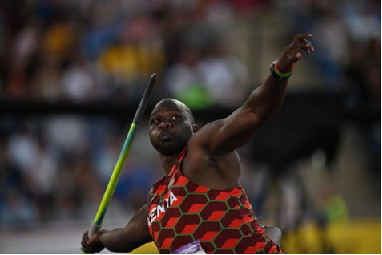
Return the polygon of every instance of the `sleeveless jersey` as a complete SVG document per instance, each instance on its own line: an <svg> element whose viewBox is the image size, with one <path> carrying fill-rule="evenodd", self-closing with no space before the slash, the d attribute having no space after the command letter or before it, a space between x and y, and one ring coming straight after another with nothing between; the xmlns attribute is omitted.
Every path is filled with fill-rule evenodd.
<svg viewBox="0 0 382 255"><path fill-rule="evenodd" d="M224 190L214 190L191 182L181 171L181 163L188 150L184 149L178 161L172 168L169 174L165 176L152 186L147 220L150 233L160 253L171 253L185 245L195 241L200 241L202 249L207 253L281 253L280 248L264 234L264 229L260 227L247 197L242 187Z"/></svg>

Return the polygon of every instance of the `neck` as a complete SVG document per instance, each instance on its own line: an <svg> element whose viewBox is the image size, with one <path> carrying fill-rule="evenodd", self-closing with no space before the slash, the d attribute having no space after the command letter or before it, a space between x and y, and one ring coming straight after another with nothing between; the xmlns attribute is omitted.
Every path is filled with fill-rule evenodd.
<svg viewBox="0 0 382 255"><path fill-rule="evenodd" d="M172 156L165 156L161 154L160 155L161 160L163 165L163 168L166 174L168 174L171 170L171 169L176 162L179 158L180 153Z"/></svg>

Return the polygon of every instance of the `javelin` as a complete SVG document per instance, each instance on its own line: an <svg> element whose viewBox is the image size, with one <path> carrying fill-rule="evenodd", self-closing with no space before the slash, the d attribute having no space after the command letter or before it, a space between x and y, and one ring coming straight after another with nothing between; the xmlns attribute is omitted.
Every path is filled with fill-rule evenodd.
<svg viewBox="0 0 382 255"><path fill-rule="evenodd" d="M156 79L156 74L151 75L151 76L139 105L132 123L130 127L129 131L125 140L117 162L115 166L111 177L106 190L103 196L101 203L97 212L94 220L91 225L89 233L89 238L90 238L101 229L104 216L105 216L107 209L113 195L125 162L126 158L130 151L136 132L137 128L147 106L148 101L153 87Z"/></svg>

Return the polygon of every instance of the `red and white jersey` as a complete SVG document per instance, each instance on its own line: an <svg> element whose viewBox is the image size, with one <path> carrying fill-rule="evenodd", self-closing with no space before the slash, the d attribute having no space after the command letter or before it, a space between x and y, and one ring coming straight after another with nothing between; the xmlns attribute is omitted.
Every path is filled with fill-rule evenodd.
<svg viewBox="0 0 382 255"><path fill-rule="evenodd" d="M200 242L201 248L207 253L281 253L280 247L264 234L264 229L259 225L244 189L241 187L224 190L215 190L198 185L190 181L182 172L180 167L187 150L185 149L181 155L178 162L174 165L169 174L165 176L152 187L147 220L150 233L160 253L171 253L186 245L196 241Z"/></svg>

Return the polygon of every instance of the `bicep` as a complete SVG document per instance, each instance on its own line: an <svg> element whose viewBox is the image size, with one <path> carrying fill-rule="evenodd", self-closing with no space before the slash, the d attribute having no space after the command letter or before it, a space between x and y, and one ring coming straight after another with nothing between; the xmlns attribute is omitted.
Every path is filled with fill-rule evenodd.
<svg viewBox="0 0 382 255"><path fill-rule="evenodd" d="M215 121L208 124L199 131L195 135L193 139L195 143L197 143L205 148L210 151L215 152L230 152L244 145L250 141L253 137L258 126L257 124L258 122L256 114L241 107L234 112L229 116L227 118Z"/></svg>
<svg viewBox="0 0 382 255"><path fill-rule="evenodd" d="M192 141L199 145L201 145L208 150L217 153L231 152L249 142L253 137L258 127L268 120L272 115L276 113L283 103L288 80L284 80L281 82L270 75L266 80L264 84L259 87L252 92L246 102L237 110L225 119L213 122L203 128L193 137Z"/></svg>

